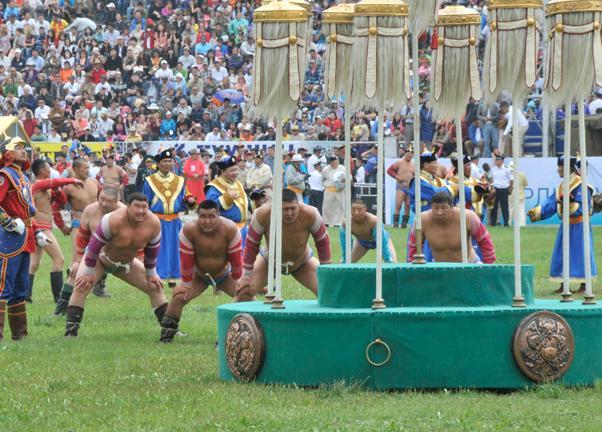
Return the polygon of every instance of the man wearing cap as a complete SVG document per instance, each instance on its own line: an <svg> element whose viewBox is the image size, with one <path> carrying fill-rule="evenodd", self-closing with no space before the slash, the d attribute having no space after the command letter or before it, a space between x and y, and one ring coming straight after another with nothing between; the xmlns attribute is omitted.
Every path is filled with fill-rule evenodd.
<svg viewBox="0 0 602 432"><path fill-rule="evenodd" d="M308 173L310 174L315 170L315 166L319 163L322 164L326 164L326 159L322 153L323 151L322 147L318 146L317 146L313 148L313 154L308 158L307 163Z"/></svg>
<svg viewBox="0 0 602 432"><path fill-rule="evenodd" d="M585 287L584 236L582 199L583 189L580 174L580 164L575 157L570 157L569 198L569 261L569 281L581 283L579 292L585 292ZM561 221L552 253L550 268L550 281L560 282L560 288L555 292L559 293L563 292L563 229L562 220L563 210L563 182L561 182L556 191L545 200L543 204L535 207L527 212L531 222L535 222L547 219L557 214ZM594 250L593 233L590 225L589 232L591 249L590 258L592 277L597 276L597 270ZM557 161L557 170L559 177L563 180L564 168L564 157L560 156ZM592 209L593 188L588 184L588 198Z"/></svg>
<svg viewBox="0 0 602 432"><path fill-rule="evenodd" d="M265 191L268 198L271 194L272 173L269 166L263 161L263 156L259 152L253 156L253 165L249 170L247 174L247 180L246 182L249 190L254 190Z"/></svg>
<svg viewBox="0 0 602 432"><path fill-rule="evenodd" d="M590 114L594 115L602 113L602 88L597 88L594 93L595 99L589 104L589 108Z"/></svg>
<svg viewBox="0 0 602 432"><path fill-rule="evenodd" d="M237 165L238 161L235 157L225 157L217 163L219 170L219 175L207 185L206 192L206 199L218 203L220 215L236 223L241 233L243 241L243 250L246 242L248 207L248 200L243 186L237 179L239 170Z"/></svg>
<svg viewBox="0 0 602 432"><path fill-rule="evenodd" d="M184 163L183 171L186 179L186 186L191 194L195 199L197 203L199 203L205 200L204 185L204 180L206 173L206 168L204 163L200 157L200 151L196 148L194 148L189 151L190 157Z"/></svg>
<svg viewBox="0 0 602 432"><path fill-rule="evenodd" d="M29 287L28 271L31 253L35 252L36 244L43 246L50 244L50 240L44 235L42 231L38 231L32 218L36 213L30 188L30 184L24 172L28 170L30 165L25 148L26 143L21 137L15 137L6 144L0 155L0 338L2 340L5 314L8 315L8 320L13 340L19 340L27 336L27 322L25 300Z"/></svg>
<svg viewBox="0 0 602 432"><path fill-rule="evenodd" d="M303 169L304 159L299 153L293 155L291 161L286 165L285 172L285 179L287 188L297 194L297 198L299 202L303 202L303 196L306 192L306 178L307 176Z"/></svg>
<svg viewBox="0 0 602 432"><path fill-rule="evenodd" d="M322 177L324 188L324 195L322 212L325 224L328 226L340 226L343 220L345 204L344 200L345 178L345 170L344 166L340 164L337 156L329 156L328 161L329 165L322 170Z"/></svg>
<svg viewBox="0 0 602 432"><path fill-rule="evenodd" d="M149 209L161 220L161 246L157 268L159 277L163 280L168 280L169 286L174 288L176 279L180 278L180 261L177 253L179 241L178 236L183 224L177 214L186 210L187 206L193 206L196 202L194 197L187 191L184 178L173 173L172 169L174 163L175 151L167 149L156 156L157 172L145 178L143 190L149 201Z"/></svg>

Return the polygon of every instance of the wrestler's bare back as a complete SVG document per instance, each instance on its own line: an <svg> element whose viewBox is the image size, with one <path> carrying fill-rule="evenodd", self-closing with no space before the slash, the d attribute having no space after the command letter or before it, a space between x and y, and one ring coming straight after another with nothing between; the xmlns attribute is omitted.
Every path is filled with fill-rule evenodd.
<svg viewBox="0 0 602 432"><path fill-rule="evenodd" d="M431 210L422 213L422 224L423 234L432 252L435 261L440 262L462 262L460 224L460 210L457 208L453 208L452 219L448 224L442 225L436 222L435 217ZM468 252L468 256L472 256L473 252L470 239L470 235L466 234L467 238ZM467 210L467 226L470 222L471 212Z"/></svg>
<svg viewBox="0 0 602 432"><path fill-rule="evenodd" d="M217 227L214 231L208 232L202 231L199 227L198 220L190 221L185 224L183 228L184 233L193 245L194 253L195 266L201 274L209 273L214 276L221 274L228 264L228 245L237 234L238 228L235 223L223 217L219 217L220 221Z"/></svg>
<svg viewBox="0 0 602 432"><path fill-rule="evenodd" d="M35 222L39 224L45 224L50 225L52 222L52 207L51 196L52 190L50 189L38 191L34 195L34 202L36 209L36 213L34 217Z"/></svg>
<svg viewBox="0 0 602 432"><path fill-rule="evenodd" d="M135 258L139 249L144 249L161 231L160 221L155 215L150 212L147 213L143 221L139 222L130 221L126 206L109 214L109 222L112 235L111 239L103 246L103 251L111 261L116 262L129 263Z"/></svg>
<svg viewBox="0 0 602 432"><path fill-rule="evenodd" d="M296 220L292 223L286 223L283 219L282 230L282 238L285 239L282 243L282 262L290 262L294 263L293 267L305 258L308 246L308 242L311 231L310 230L315 221L316 213L314 207L299 203L299 211ZM258 221L265 229L266 244L269 244L269 238L271 211L271 205L263 205L256 211Z"/></svg>

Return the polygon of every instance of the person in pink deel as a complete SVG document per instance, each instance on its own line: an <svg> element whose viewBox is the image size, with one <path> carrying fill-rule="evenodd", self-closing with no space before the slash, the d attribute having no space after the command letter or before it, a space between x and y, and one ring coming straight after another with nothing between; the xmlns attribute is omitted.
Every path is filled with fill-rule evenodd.
<svg viewBox="0 0 602 432"><path fill-rule="evenodd" d="M200 156L200 153L198 149L193 149L189 152L190 158L185 161L183 171L184 169L184 175L186 179L186 185L190 194L194 196L197 202L201 202L205 200L204 185L204 177L206 173L206 167Z"/></svg>

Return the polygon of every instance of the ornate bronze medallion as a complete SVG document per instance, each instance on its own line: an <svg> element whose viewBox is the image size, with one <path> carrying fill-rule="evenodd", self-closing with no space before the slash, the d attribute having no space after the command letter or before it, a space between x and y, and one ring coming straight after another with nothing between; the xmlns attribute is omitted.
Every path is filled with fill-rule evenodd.
<svg viewBox="0 0 602 432"><path fill-rule="evenodd" d="M566 320L558 314L548 311L540 311L529 315L521 321L513 337L513 352L516 363L525 376L536 382L549 382L557 380L565 374L570 367L573 360L575 350L573 332Z"/></svg>
<svg viewBox="0 0 602 432"><path fill-rule="evenodd" d="M235 316L231 322L226 335L226 341L225 350L228 366L231 372L238 380L246 382L253 380L263 365L265 354L265 342L262 328L257 320L250 314L242 313Z"/></svg>

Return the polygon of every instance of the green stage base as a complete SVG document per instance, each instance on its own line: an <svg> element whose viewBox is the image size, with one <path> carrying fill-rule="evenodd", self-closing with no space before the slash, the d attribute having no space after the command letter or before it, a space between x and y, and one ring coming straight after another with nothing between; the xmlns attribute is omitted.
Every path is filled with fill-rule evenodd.
<svg viewBox="0 0 602 432"><path fill-rule="evenodd" d="M316 301L293 301L285 301L286 309L276 310L260 302L228 304L218 307L219 359L219 377L227 381L235 380L229 369L226 357L226 333L232 319L241 312L252 315L263 329L265 344L264 361L254 380L259 383L290 384L314 386L342 381L359 384L372 389L434 389L449 388L521 389L535 384L516 366L512 351L513 335L522 319L534 312L544 310L555 312L565 318L572 329L575 345L573 362L564 376L558 381L567 385L590 385L602 376L602 305L582 305L580 300L565 304L555 300L535 300L525 308L513 308L509 306L451 307L392 307L380 310L320 307ZM371 366L366 357L366 347L377 338L389 345L391 353L388 362L381 366ZM385 345L379 344L370 349L371 360L376 363L384 361L386 357Z"/></svg>

